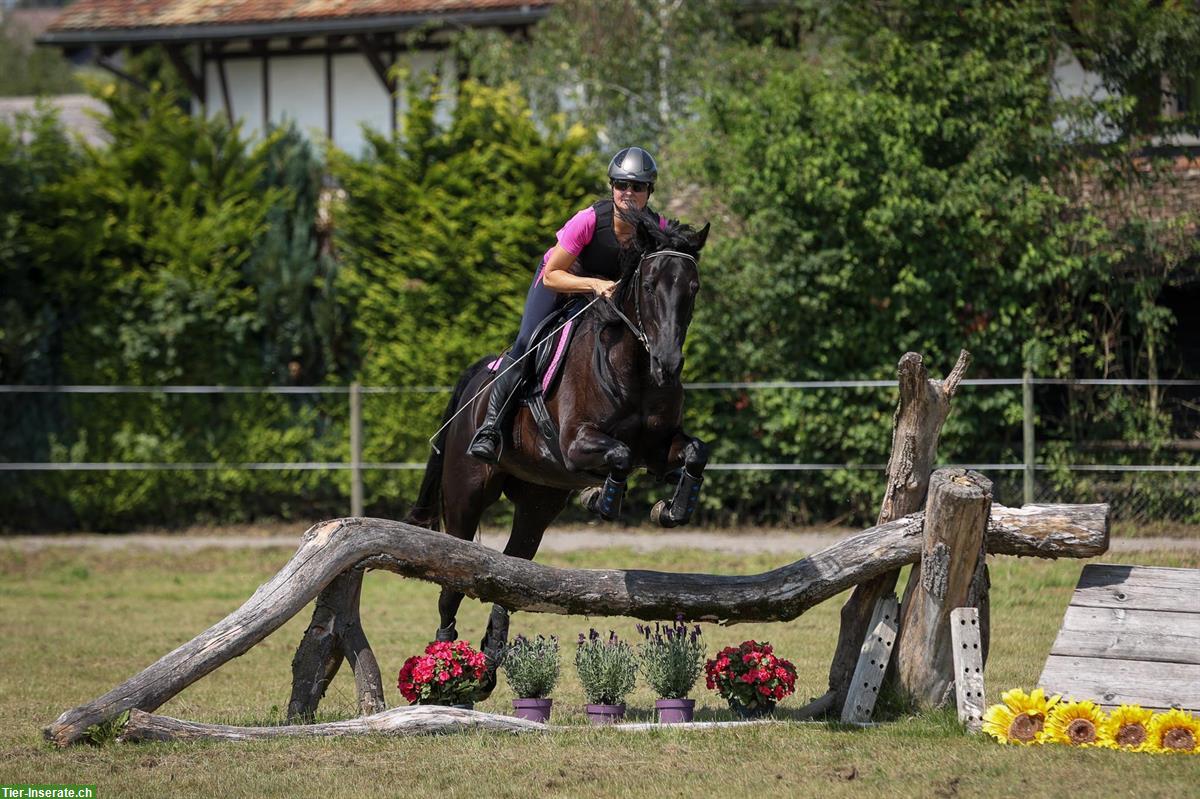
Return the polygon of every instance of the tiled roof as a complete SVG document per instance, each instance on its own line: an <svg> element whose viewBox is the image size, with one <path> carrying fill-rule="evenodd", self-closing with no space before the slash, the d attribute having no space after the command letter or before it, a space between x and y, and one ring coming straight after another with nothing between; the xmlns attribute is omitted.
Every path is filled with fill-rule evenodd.
<svg viewBox="0 0 1200 799"><path fill-rule="evenodd" d="M77 0L49 27L49 32L98 31L120 29L172 28L200 26L234 26L294 22L310 22L384 16L462 14L544 7L553 4L554 0Z"/></svg>

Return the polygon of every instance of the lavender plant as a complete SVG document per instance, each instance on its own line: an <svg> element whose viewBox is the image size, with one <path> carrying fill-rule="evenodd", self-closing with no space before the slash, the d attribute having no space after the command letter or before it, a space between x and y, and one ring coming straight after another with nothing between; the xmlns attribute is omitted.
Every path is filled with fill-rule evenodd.
<svg viewBox="0 0 1200 799"><path fill-rule="evenodd" d="M540 635L534 640L519 634L505 651L500 664L515 696L522 699L542 699L550 694L557 682L560 672L560 661L559 642L557 636L546 638Z"/></svg>
<svg viewBox="0 0 1200 799"><path fill-rule="evenodd" d="M622 703L635 684L637 664L633 650L627 642L621 641L612 630L607 638L602 638L595 629L590 629L588 635L580 634L575 659L575 663L588 703L595 704L616 705Z"/></svg>
<svg viewBox="0 0 1200 799"><path fill-rule="evenodd" d="M647 682L661 699L685 699L701 674L705 653L705 646L701 640L701 629L698 624L690 629L681 619L669 626L664 626L656 623L652 630L649 625L637 624L637 630L645 639L638 648L638 659Z"/></svg>

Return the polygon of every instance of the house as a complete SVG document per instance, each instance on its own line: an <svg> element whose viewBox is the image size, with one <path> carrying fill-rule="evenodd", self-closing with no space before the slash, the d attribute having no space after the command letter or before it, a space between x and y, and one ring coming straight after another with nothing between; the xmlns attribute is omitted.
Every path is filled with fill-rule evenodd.
<svg viewBox="0 0 1200 799"><path fill-rule="evenodd" d="M469 28L493 28L519 36L549 12L552 0L180 0L76 0L39 37L38 44L62 48L70 57L89 51L95 63L127 79L114 57L122 49L161 48L190 91L195 113L222 114L242 122L244 131L253 136L288 119L355 155L363 149L363 124L381 131L393 131L402 100L397 94L396 67L415 73L437 73L449 84L459 69L447 47L454 31Z"/></svg>

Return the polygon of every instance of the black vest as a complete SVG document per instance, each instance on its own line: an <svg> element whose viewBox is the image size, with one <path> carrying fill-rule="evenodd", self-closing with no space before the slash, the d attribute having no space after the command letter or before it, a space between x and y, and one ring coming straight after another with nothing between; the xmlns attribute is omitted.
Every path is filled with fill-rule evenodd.
<svg viewBox="0 0 1200 799"><path fill-rule="evenodd" d="M590 241L579 254L580 272L581 276L601 278L614 281L620 278L620 256L621 248L613 228L614 204L611 199L603 199L593 204L596 220L594 232ZM647 205L646 209L657 218L657 214Z"/></svg>

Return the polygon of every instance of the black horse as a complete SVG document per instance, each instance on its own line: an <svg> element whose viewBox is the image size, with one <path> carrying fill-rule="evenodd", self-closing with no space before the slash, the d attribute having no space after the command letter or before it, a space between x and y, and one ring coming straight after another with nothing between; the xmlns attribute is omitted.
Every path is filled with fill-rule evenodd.
<svg viewBox="0 0 1200 799"><path fill-rule="evenodd" d="M498 466L488 465L465 454L485 411L494 355L479 360L460 378L443 417L444 429L434 442L418 498L408 516L409 523L444 531L465 541L474 538L483 512L504 493L515 505L514 521L504 554L533 559L547 527L565 508L573 491L580 490L583 507L609 520L618 516L627 476L638 466L677 484L672 498L657 503L651 514L653 522L668 528L686 523L694 512L707 459L707 446L683 431L682 350L699 286L698 259L710 227L698 231L676 222L661 231L656 219L643 212L635 217L637 234L622 255L622 275L612 300L602 299L581 315L555 390L544 400L556 430L538 424L528 407L521 407L512 419ZM508 610L496 604L480 647L489 657L489 678L480 698L488 696L495 684L495 663L507 640ZM464 594L443 588L439 601L440 623L437 640L455 640L455 620Z"/></svg>

